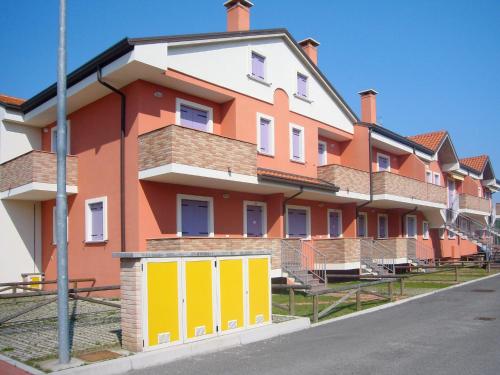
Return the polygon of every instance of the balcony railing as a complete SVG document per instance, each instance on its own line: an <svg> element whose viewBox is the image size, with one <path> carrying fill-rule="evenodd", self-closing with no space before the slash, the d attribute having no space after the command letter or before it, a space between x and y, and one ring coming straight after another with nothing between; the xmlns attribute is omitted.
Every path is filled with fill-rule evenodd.
<svg viewBox="0 0 500 375"><path fill-rule="evenodd" d="M175 125L170 125L139 136L139 171L145 171L172 164L201 168L241 175L256 176L257 162L256 146L254 144L218 135Z"/></svg>
<svg viewBox="0 0 500 375"><path fill-rule="evenodd" d="M54 198L56 189L57 179L57 162L55 153L34 150L6 162L0 165L0 192L2 198L44 200ZM77 181L77 157L73 156L67 156L67 189L69 194L76 193Z"/></svg>
<svg viewBox="0 0 500 375"><path fill-rule="evenodd" d="M390 195L399 196L416 200L431 202L445 205L447 201L446 188L407 177L389 172L386 171L382 172L377 172L373 174L373 195Z"/></svg>
<svg viewBox="0 0 500 375"><path fill-rule="evenodd" d="M488 215L491 213L491 201L487 199L479 197L466 194L459 194L459 208L461 209L472 210L482 212Z"/></svg>
<svg viewBox="0 0 500 375"><path fill-rule="evenodd" d="M370 190L369 173L361 170L356 169L335 164L330 164L328 165L318 167L318 178L325 181L332 183L339 187L341 191L356 192L356 193L369 194Z"/></svg>
<svg viewBox="0 0 500 375"><path fill-rule="evenodd" d="M360 259L361 239L357 238L336 238L334 239L318 239L313 241L314 247L326 256L326 262L328 265L333 264L344 264L359 263Z"/></svg>

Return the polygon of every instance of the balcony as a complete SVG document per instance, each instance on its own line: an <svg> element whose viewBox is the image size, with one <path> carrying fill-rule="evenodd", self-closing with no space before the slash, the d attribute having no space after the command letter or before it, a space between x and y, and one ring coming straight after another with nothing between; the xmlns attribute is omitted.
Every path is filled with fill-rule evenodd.
<svg viewBox="0 0 500 375"><path fill-rule="evenodd" d="M352 193L357 193L367 195L370 193L370 188L369 173L361 170L356 169L335 164L331 164L318 167L318 178L320 179L334 184L340 188L340 191L336 195L348 195Z"/></svg>
<svg viewBox="0 0 500 375"><path fill-rule="evenodd" d="M447 195L446 188L428 183L415 179L385 171L383 172L377 172L373 174L373 187L374 201L393 201L410 205L444 208L447 202Z"/></svg>
<svg viewBox="0 0 500 375"><path fill-rule="evenodd" d="M34 150L8 161L0 165L0 199L9 199L39 201L54 199L56 195L57 187L56 164L57 166L56 154L48 152ZM67 156L67 184L66 189L68 194L77 194L77 158L74 156Z"/></svg>
<svg viewBox="0 0 500 375"><path fill-rule="evenodd" d="M175 125L170 125L139 136L139 179L143 180L219 188L236 188L242 184L257 184L257 160L256 145L214 134Z"/></svg>
<svg viewBox="0 0 500 375"><path fill-rule="evenodd" d="M360 265L361 239L357 238L340 238L336 239L313 240L313 244L314 248L326 256L326 263L327 270L338 270L359 269Z"/></svg>
<svg viewBox="0 0 500 375"><path fill-rule="evenodd" d="M459 206L460 210L467 211L471 213L475 213L487 215L491 215L491 200L483 198L466 194L459 194Z"/></svg>

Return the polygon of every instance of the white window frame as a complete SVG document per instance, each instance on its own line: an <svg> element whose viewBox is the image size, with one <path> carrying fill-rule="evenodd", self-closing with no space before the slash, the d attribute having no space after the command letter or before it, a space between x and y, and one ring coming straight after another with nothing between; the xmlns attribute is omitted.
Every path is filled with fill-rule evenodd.
<svg viewBox="0 0 500 375"><path fill-rule="evenodd" d="M296 75L296 84L295 97L302 99L306 101L310 102L310 97L309 93L310 87L310 76L301 72L298 71ZM299 75L305 77L306 79L306 97L299 95L299 89L298 85Z"/></svg>
<svg viewBox="0 0 500 375"><path fill-rule="evenodd" d="M455 240L456 238L456 234L453 232L449 230L447 230L447 235L449 240Z"/></svg>
<svg viewBox="0 0 500 375"><path fill-rule="evenodd" d="M444 228L439 228L439 234L440 240L444 240L445 239L445 235L446 229Z"/></svg>
<svg viewBox="0 0 500 375"><path fill-rule="evenodd" d="M298 163L305 163L305 128L301 126L296 124L290 123L289 126L289 147L290 161ZM300 159L298 160L294 159L293 156L293 132L294 128L301 131L300 143L302 154L301 152Z"/></svg>
<svg viewBox="0 0 500 375"><path fill-rule="evenodd" d="M377 236L375 236L379 239L388 239L389 237L389 223L388 214L378 214L377 217ZM385 217L386 219L386 224L385 237L380 237L380 217Z"/></svg>
<svg viewBox="0 0 500 375"><path fill-rule="evenodd" d="M260 154L270 156L274 156L275 154L275 131L274 118L265 114L261 113L257 113L256 119L257 137L257 152ZM260 145L261 138L260 123L261 119L264 119L270 121L270 126L271 132L269 142L270 140L270 151L271 152L267 153L260 150L261 143Z"/></svg>
<svg viewBox="0 0 500 375"><path fill-rule="evenodd" d="M406 215L405 222L405 237L408 238L417 238L418 236L418 223L417 216L415 215ZM414 218L415 220L415 235L413 236L409 236L409 234L408 227L409 229L408 220L410 218Z"/></svg>
<svg viewBox="0 0 500 375"><path fill-rule="evenodd" d="M85 200L85 243L100 243L108 241L108 214L107 195L102 197L94 198ZM102 201L103 207L103 239L97 241L92 239L91 227L92 219L90 205L94 203L98 203Z"/></svg>
<svg viewBox="0 0 500 375"><path fill-rule="evenodd" d="M53 245L57 245L56 223L56 206L53 206L52 214L53 214L52 218L53 232L52 230L53 238L52 243ZM69 242L69 219L67 216L67 242Z"/></svg>
<svg viewBox="0 0 500 375"><path fill-rule="evenodd" d="M385 158L387 158L388 162L388 169L384 170L383 171L391 172L391 159L389 155L382 153L378 152L377 155L377 171L382 171L381 169L380 168L379 159L380 157Z"/></svg>
<svg viewBox="0 0 500 375"><path fill-rule="evenodd" d="M356 230L356 237L361 238L367 238L368 236L368 214L365 212L360 212L359 211L358 216L364 216L365 218L365 226L364 230L365 234L364 236L360 236L358 235L359 231L357 227ZM358 225L358 218L356 218L356 228Z"/></svg>
<svg viewBox="0 0 500 375"><path fill-rule="evenodd" d="M311 237L311 211L309 206L291 205L286 205L286 210L285 214L286 214L285 220L286 232L286 238L290 238L289 233L288 212L289 208L294 209L299 209L306 210L306 238L304 239L310 239Z"/></svg>
<svg viewBox="0 0 500 375"><path fill-rule="evenodd" d="M67 154L71 156L71 124L70 120L66 120L67 126ZM51 133L51 152L56 153L57 147L55 143L57 128L57 126L55 126L50 129Z"/></svg>
<svg viewBox="0 0 500 375"><path fill-rule="evenodd" d="M426 170L425 173L425 181L430 184L433 184L433 175L432 171L428 170Z"/></svg>
<svg viewBox="0 0 500 375"><path fill-rule="evenodd" d="M176 219L177 233L177 237L183 237L182 232L182 199L204 201L208 202L208 237L214 237L214 208L213 197L207 196L202 196L181 194L177 194L176 201Z"/></svg>
<svg viewBox="0 0 500 375"><path fill-rule="evenodd" d="M327 212L327 226L328 224L327 230L328 234L328 238L342 238L343 236L343 222L342 224L343 219L342 214L342 210L338 209L328 209ZM340 233L338 237L336 236L332 236L332 234L330 232L331 225L330 220L330 213L333 212L337 212L339 215L339 233Z"/></svg>
<svg viewBox="0 0 500 375"><path fill-rule="evenodd" d="M433 175L433 183L438 186L441 186L441 175L438 173L434 172ZM437 180L436 179L437 176ZM435 182L437 181L437 183Z"/></svg>
<svg viewBox="0 0 500 375"><path fill-rule="evenodd" d="M429 222L427 221L423 221L422 224L422 238L425 240L429 240L430 236L430 231ZM425 230L426 224L427 226L427 233Z"/></svg>
<svg viewBox="0 0 500 375"><path fill-rule="evenodd" d="M263 53L253 48L249 48L248 61L248 72L247 77L250 79L269 87L272 84L269 82L268 69L268 57ZM259 77L253 75L252 66L252 54L255 54L259 56L264 58L264 80Z"/></svg>
<svg viewBox="0 0 500 375"><path fill-rule="evenodd" d="M483 198L483 192L482 188L478 186L477 189L477 195L479 198Z"/></svg>
<svg viewBox="0 0 500 375"><path fill-rule="evenodd" d="M250 206L258 206L262 207L262 230L263 236L261 237L255 237L258 238L267 238L267 204L266 202L254 201L249 201L245 200L244 202L243 200L243 237L248 237L247 228L247 207Z"/></svg>
<svg viewBox="0 0 500 375"><path fill-rule="evenodd" d="M175 123L181 127L181 105L184 105L207 112L208 114L208 133L213 133L213 108L211 107L187 100L177 97L176 98L176 104Z"/></svg>
<svg viewBox="0 0 500 375"><path fill-rule="evenodd" d="M324 153L322 157L323 160L318 160L318 162L319 166L323 166L328 164L328 155L327 146L328 146L327 142L319 140L318 143L318 147L320 143L324 145ZM318 148L319 150L319 147Z"/></svg>

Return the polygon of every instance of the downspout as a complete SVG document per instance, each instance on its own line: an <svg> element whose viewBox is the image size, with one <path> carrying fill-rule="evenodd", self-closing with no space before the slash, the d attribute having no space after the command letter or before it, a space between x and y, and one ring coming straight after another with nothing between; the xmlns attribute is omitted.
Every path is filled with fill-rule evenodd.
<svg viewBox="0 0 500 375"><path fill-rule="evenodd" d="M373 176L372 178L373 170L372 166L373 160L372 139L372 135L373 125L370 125L369 128L368 140L369 154L369 201L362 204L356 206L356 220L359 216L359 209L360 209L372 203L373 201Z"/></svg>
<svg viewBox="0 0 500 375"><path fill-rule="evenodd" d="M303 193L303 186L300 186L300 191L291 196L287 198L283 201L282 209L283 221L283 231L285 238L286 236L286 206L287 202L295 198L301 194Z"/></svg>
<svg viewBox="0 0 500 375"><path fill-rule="evenodd" d="M97 78L98 82L120 96L121 100L120 127L120 228L121 234L120 247L120 251L123 252L126 250L125 221L125 142L126 120L126 95L121 91L102 80L101 66L97 66Z"/></svg>

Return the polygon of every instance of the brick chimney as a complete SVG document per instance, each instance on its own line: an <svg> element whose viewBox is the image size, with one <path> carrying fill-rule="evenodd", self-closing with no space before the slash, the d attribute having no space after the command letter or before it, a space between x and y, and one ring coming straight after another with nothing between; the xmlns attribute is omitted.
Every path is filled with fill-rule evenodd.
<svg viewBox="0 0 500 375"><path fill-rule="evenodd" d="M376 110L376 96L378 92L372 89L364 90L358 93L361 97L361 121L368 123L376 124L377 119Z"/></svg>
<svg viewBox="0 0 500 375"><path fill-rule="evenodd" d="M317 47L321 44L312 38L306 38L298 43L306 54L314 63L316 66L318 63L318 54Z"/></svg>
<svg viewBox="0 0 500 375"><path fill-rule="evenodd" d="M242 31L248 31L250 28L250 9L253 5L253 3L247 0L227 0L224 4L227 10L227 32Z"/></svg>

